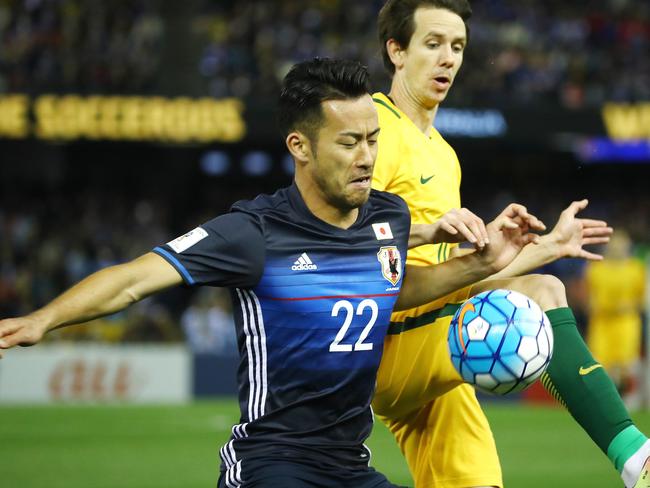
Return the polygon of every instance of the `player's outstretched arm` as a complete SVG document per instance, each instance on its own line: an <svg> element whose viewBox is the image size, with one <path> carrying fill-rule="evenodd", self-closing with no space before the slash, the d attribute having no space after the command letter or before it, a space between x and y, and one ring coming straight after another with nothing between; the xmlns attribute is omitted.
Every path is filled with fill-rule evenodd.
<svg viewBox="0 0 650 488"><path fill-rule="evenodd" d="M511 204L503 210L499 216L487 225L488 243L483 249L433 266L407 266L400 294L394 310L400 310L415 307L431 301L492 275L506 266L516 257L527 244L538 242L539 236L530 232L530 229L539 230L544 229L544 224L522 206L517 204Z"/></svg>
<svg viewBox="0 0 650 488"><path fill-rule="evenodd" d="M605 221L599 220L578 218L577 214L588 206L588 200L584 199L579 201L575 201L562 211L558 220L551 232L541 237L538 246L528 246L519 254L513 262L494 276L496 278L502 278L516 276L528 273L542 266L561 258L568 257L580 258L590 260L603 260L602 255L587 251L584 247L590 245L608 243L613 230Z"/></svg>
<svg viewBox="0 0 650 488"><path fill-rule="evenodd" d="M89 276L40 309L26 316L0 320L0 358L3 350L17 345L26 346L38 343L46 332L56 328L87 321L122 310L131 304L163 289L182 283L182 278L178 272L161 257L153 253L148 253L130 262L106 268Z"/></svg>

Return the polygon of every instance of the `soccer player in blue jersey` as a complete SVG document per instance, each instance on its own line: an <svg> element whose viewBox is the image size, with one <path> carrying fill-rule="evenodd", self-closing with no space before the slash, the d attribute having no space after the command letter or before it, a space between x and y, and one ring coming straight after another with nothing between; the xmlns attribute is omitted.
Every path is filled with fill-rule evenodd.
<svg viewBox="0 0 650 488"><path fill-rule="evenodd" d="M241 415L221 453L220 487L392 487L385 477L369 467L370 453L364 443L374 422L370 405L391 311L424 303L500 270L513 260L523 246L537 238L527 230L541 225L520 206L510 204L487 228L491 243L483 250L431 268L405 266L410 226L409 210L401 197L370 189L379 129L377 114L368 90L366 69L355 62L319 59L295 65L285 79L280 99L280 123L296 167L294 184L275 193L236 203L228 212L128 263L107 268L88 277L44 307L24 317L0 320L0 350L38 342L47 331L112 313L163 289L181 284L230 287L233 302L240 360L238 376Z"/></svg>

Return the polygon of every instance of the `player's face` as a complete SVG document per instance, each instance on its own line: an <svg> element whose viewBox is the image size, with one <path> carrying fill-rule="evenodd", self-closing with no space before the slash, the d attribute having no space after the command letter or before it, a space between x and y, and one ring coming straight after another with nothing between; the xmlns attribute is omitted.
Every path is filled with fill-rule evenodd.
<svg viewBox="0 0 650 488"><path fill-rule="evenodd" d="M410 41L408 49L403 52L403 65L399 75L403 77L404 82L411 95L424 107L431 108L441 103L445 98L462 63L464 49L467 41L465 25L461 17L449 10L429 7L420 7L415 11L414 20L415 29Z"/></svg>
<svg viewBox="0 0 650 488"><path fill-rule="evenodd" d="M310 162L309 171L323 199L329 204L343 211L347 211L363 205L369 197L373 169L377 153L377 140L379 129L377 113L370 95L365 95L357 99L347 100L330 100L323 103L324 122L319 131L317 143Z"/></svg>

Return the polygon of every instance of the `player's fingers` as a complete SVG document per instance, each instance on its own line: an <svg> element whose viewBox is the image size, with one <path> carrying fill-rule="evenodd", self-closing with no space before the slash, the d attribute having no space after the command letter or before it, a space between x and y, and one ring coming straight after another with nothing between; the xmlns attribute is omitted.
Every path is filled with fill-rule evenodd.
<svg viewBox="0 0 650 488"><path fill-rule="evenodd" d="M462 234L467 241L473 244L475 244L479 241L477 237L467 225L463 222L459 222L458 221L457 226L458 231Z"/></svg>
<svg viewBox="0 0 650 488"><path fill-rule="evenodd" d="M481 227L484 227L483 221L467 209L461 209L459 216L459 227L462 233L465 229L467 233L466 238L480 249L484 248L485 242L485 237Z"/></svg>
<svg viewBox="0 0 650 488"><path fill-rule="evenodd" d="M34 335L22 329L14 333L6 336L0 339L0 350L4 349L8 349L17 346L30 346L35 344L38 340Z"/></svg>
<svg viewBox="0 0 650 488"><path fill-rule="evenodd" d="M585 259L593 261L599 261L603 260L603 256L601 255L582 250L583 251L579 253L579 257Z"/></svg>
<svg viewBox="0 0 650 488"><path fill-rule="evenodd" d="M459 214L464 220L468 221L473 220L478 221L482 221L482 219L467 208L464 208L460 209Z"/></svg>
<svg viewBox="0 0 650 488"><path fill-rule="evenodd" d="M457 229L451 224L448 222L445 221L441 222L441 228L446 232L450 234L455 235L458 233Z"/></svg>
<svg viewBox="0 0 650 488"><path fill-rule="evenodd" d="M532 229L542 231L546 229L545 224L538 218L534 215L526 211L525 213L518 215L522 220L526 222L528 226Z"/></svg>
<svg viewBox="0 0 650 488"><path fill-rule="evenodd" d="M611 236L613 233L613 229L610 227L593 227L591 228L584 228L582 233L583 237L602 236Z"/></svg>
<svg viewBox="0 0 650 488"><path fill-rule="evenodd" d="M533 214L529 213L526 207L520 204L512 203L505 209L502 215L512 218L518 217L526 221L529 227L536 230L545 230L546 228L545 224Z"/></svg>
<svg viewBox="0 0 650 488"><path fill-rule="evenodd" d="M500 214L508 217L523 216L528 214L526 207L520 204L514 203L510 203Z"/></svg>
<svg viewBox="0 0 650 488"><path fill-rule="evenodd" d="M32 327L26 327L25 323L18 319L8 319L0 322L0 329L3 333L0 333L0 349L7 349L19 345L34 345L40 338L37 333Z"/></svg>
<svg viewBox="0 0 650 488"><path fill-rule="evenodd" d="M455 227L456 227L459 221L461 220L460 215L460 210L458 209L452 209L443 215L440 219L441 222L444 222Z"/></svg>
<svg viewBox="0 0 650 488"><path fill-rule="evenodd" d="M535 216L529 213L529 217L527 219L528 224L530 228L537 230L542 231L546 229L546 225L539 219Z"/></svg>
<svg viewBox="0 0 650 488"><path fill-rule="evenodd" d="M514 230L519 228L520 224L515 221L514 219L508 218L502 218L498 223L498 228L499 230L510 229Z"/></svg>
<svg viewBox="0 0 650 488"><path fill-rule="evenodd" d="M592 237L588 238L584 238L582 244L584 245L605 244L609 242L611 238L607 237Z"/></svg>
<svg viewBox="0 0 650 488"><path fill-rule="evenodd" d="M0 349L7 349L15 346L19 344L23 340L21 332L20 330L4 335L0 341Z"/></svg>
<svg viewBox="0 0 650 488"><path fill-rule="evenodd" d="M527 233L522 235L522 242L524 245L531 244L538 244L540 240L540 236L536 234L532 233Z"/></svg>
<svg viewBox="0 0 650 488"><path fill-rule="evenodd" d="M585 237L610 237L614 232L609 228L594 228L592 229L583 229L582 236Z"/></svg>
<svg viewBox="0 0 650 488"><path fill-rule="evenodd" d="M469 231L473 234L476 240L475 244L478 249L483 249L486 243L486 240L477 222L469 222L468 227Z"/></svg>
<svg viewBox="0 0 650 488"><path fill-rule="evenodd" d="M1 339L0 340L0 359L1 357L2 359L4 350L8 349L18 344L16 336L18 334L12 334L10 335L6 335Z"/></svg>
<svg viewBox="0 0 650 488"><path fill-rule="evenodd" d="M0 340L0 350L10 348L16 345L17 343L16 344L15 334L13 335L6 335L1 339Z"/></svg>
<svg viewBox="0 0 650 488"><path fill-rule="evenodd" d="M583 226L583 227L587 228L596 227L606 227L612 229L608 225L606 221L593 219L579 219L579 220Z"/></svg>
<svg viewBox="0 0 650 488"><path fill-rule="evenodd" d="M7 319L0 322L0 339L5 336L9 335L14 333L20 328L18 323L11 319ZM0 348L1 346L2 341L0 340Z"/></svg>
<svg viewBox="0 0 650 488"><path fill-rule="evenodd" d="M472 212L467 209L461 209L464 214L469 227L481 243L489 243L488 232L485 224L483 220Z"/></svg>
<svg viewBox="0 0 650 488"><path fill-rule="evenodd" d="M588 203L588 199L583 199L578 201L574 201L563 211L575 216L577 213L587 207Z"/></svg>
<svg viewBox="0 0 650 488"><path fill-rule="evenodd" d="M506 229L510 229L512 230L517 229L521 230L525 233L528 232L529 227L527 221L523 218L519 216L509 217L501 215L497 221L497 227L502 230Z"/></svg>

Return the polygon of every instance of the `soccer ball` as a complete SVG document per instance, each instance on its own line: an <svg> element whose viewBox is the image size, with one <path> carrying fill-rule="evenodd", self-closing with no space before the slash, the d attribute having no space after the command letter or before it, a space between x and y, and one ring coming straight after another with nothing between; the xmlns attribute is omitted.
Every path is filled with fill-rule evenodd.
<svg viewBox="0 0 650 488"><path fill-rule="evenodd" d="M518 292L502 289L497 289L478 294L465 302L456 313L451 322L448 335L448 345L453 365L465 381L484 391L500 395L521 391L533 383L546 369L551 359L553 350L553 334L548 317L533 300Z"/></svg>

